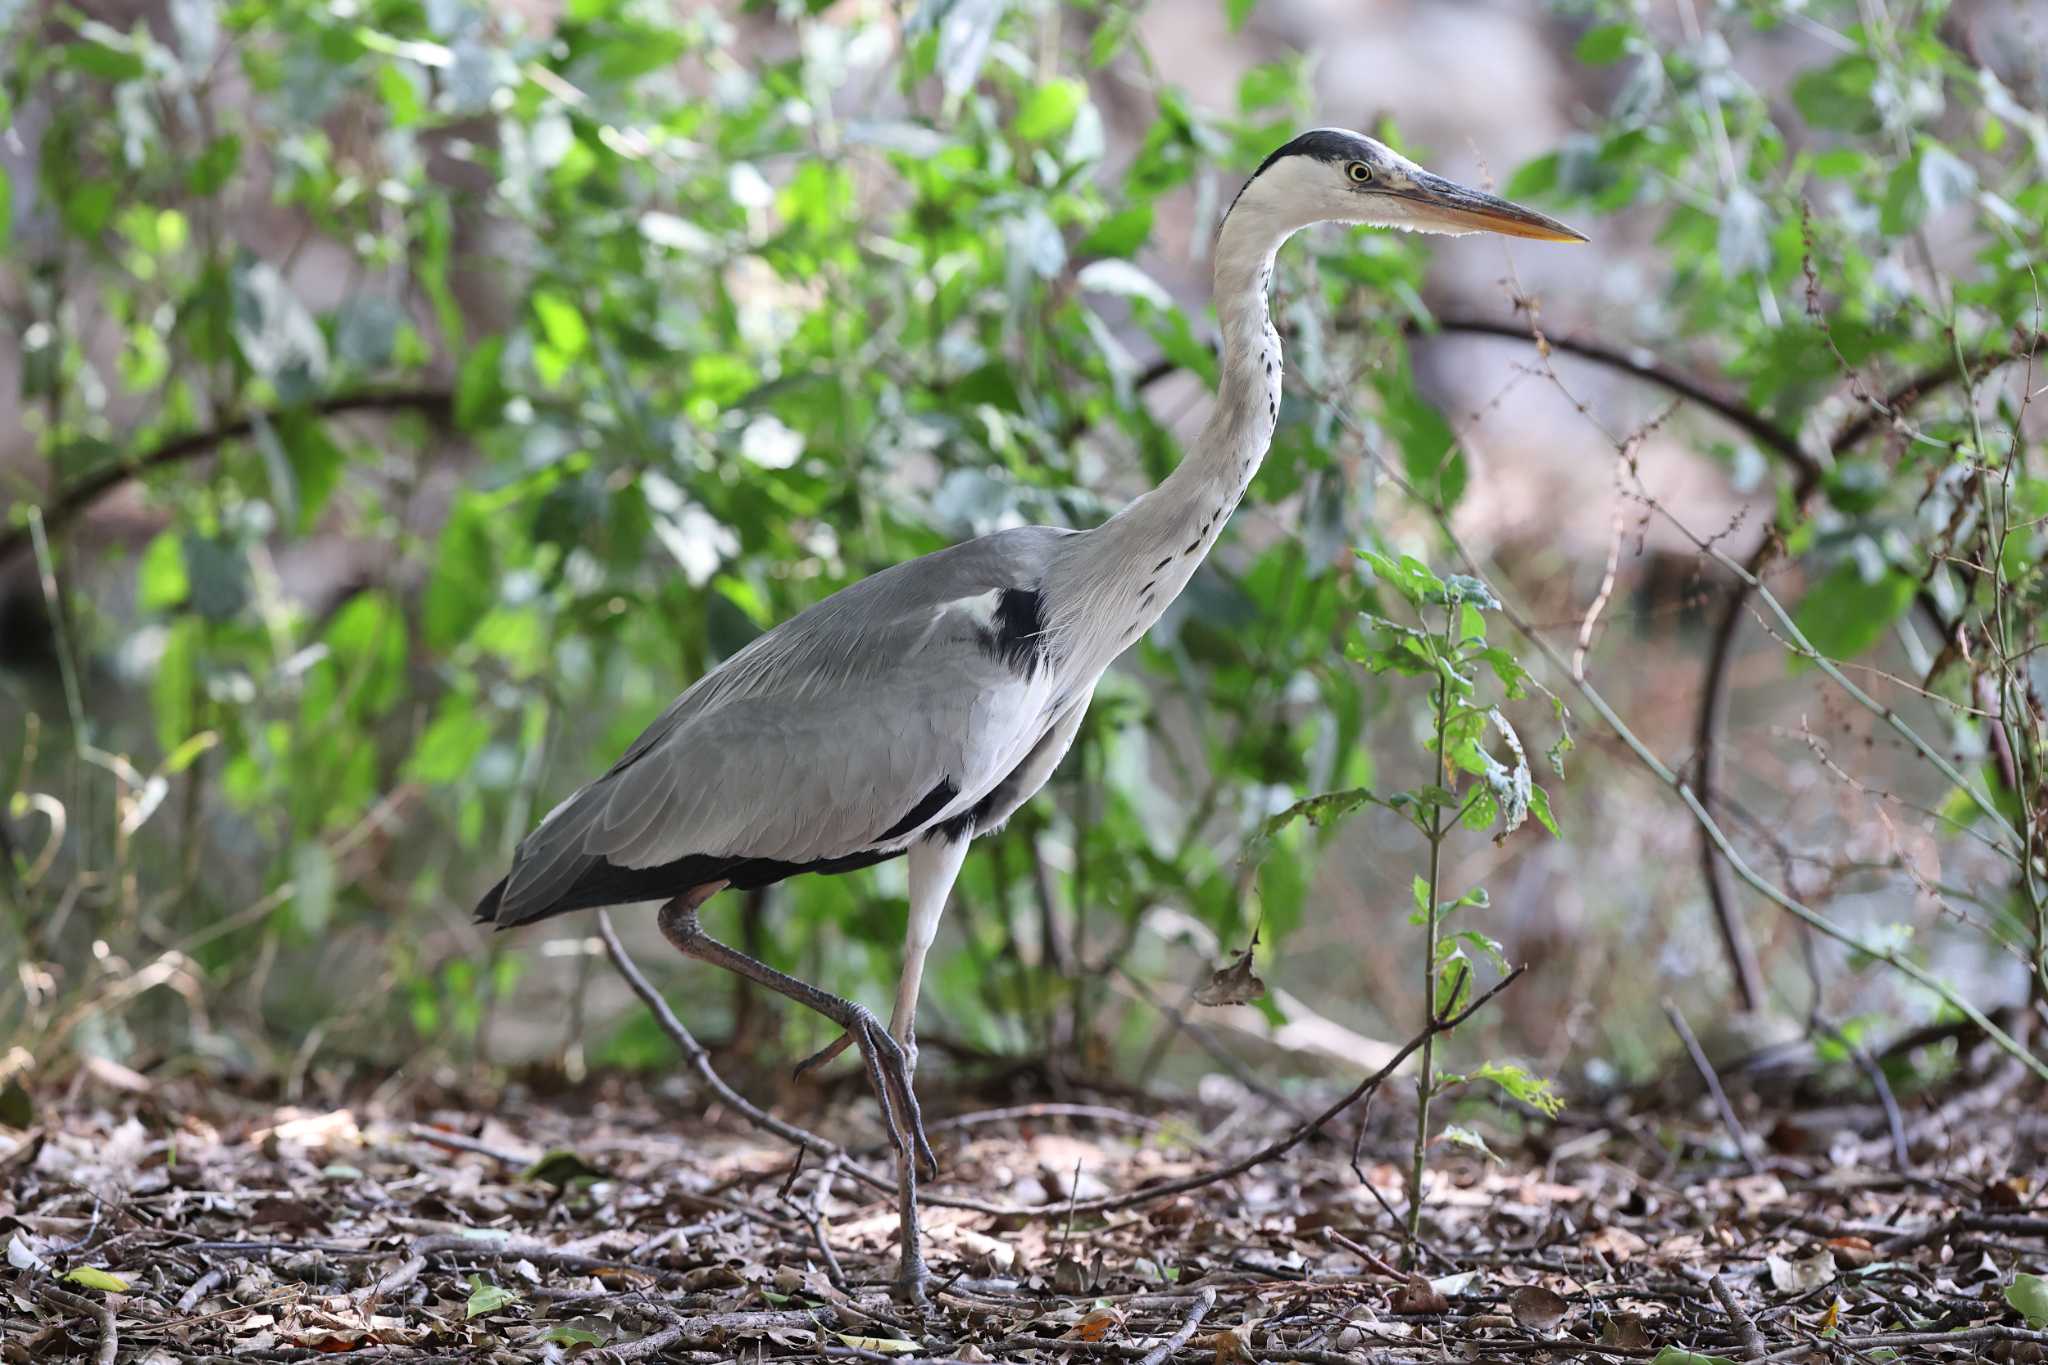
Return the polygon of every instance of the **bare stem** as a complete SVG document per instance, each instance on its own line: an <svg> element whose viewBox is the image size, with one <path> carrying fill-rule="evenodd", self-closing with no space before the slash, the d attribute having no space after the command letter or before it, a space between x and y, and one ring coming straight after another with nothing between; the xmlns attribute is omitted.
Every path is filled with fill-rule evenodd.
<svg viewBox="0 0 2048 1365"><path fill-rule="evenodd" d="M1442 805L1431 805L1429 836L1428 902L1425 908L1426 949L1423 961L1423 997L1425 1028L1422 1038L1419 1078L1417 1082L1418 1108L1409 1184L1407 1256L1412 1260L1420 1233L1424 1182L1427 1172L1427 1152L1430 1106L1435 1084L1433 1057L1436 1031L1428 1026L1438 1018L1436 995L1436 960L1438 952L1441 854L1445 834ZM1439 672L1434 699L1436 779L1439 785L1446 769L1444 746L1450 701L1447 682Z"/></svg>

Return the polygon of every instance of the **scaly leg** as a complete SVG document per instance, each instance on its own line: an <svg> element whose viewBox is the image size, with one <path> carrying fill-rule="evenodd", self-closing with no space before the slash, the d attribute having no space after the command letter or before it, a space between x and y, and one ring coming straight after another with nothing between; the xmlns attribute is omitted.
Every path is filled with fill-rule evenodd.
<svg viewBox="0 0 2048 1365"><path fill-rule="evenodd" d="M937 1163L930 1150L902 1048L867 1008L830 994L775 969L710 937L703 931L697 913L699 906L726 884L721 882L704 885L665 904L657 916L661 932L680 952L744 976L815 1011L841 1026L853 1044L858 1046L887 1127L906 1166L919 1161L935 1175Z"/></svg>
<svg viewBox="0 0 2048 1365"><path fill-rule="evenodd" d="M916 1067L915 1016L924 963L969 843L965 837L952 841L924 840L913 846L909 855L910 906L906 934L905 957L889 1031L903 1051L912 1076ZM924 1303L929 1274L921 1253L917 1198L917 1173L910 1163L899 1161L899 1238L900 1256L897 1286L899 1296L912 1303Z"/></svg>

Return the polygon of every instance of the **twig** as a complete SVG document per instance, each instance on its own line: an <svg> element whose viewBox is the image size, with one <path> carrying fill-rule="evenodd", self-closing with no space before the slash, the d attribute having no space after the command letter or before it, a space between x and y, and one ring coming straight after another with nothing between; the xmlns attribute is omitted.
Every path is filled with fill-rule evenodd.
<svg viewBox="0 0 2048 1365"><path fill-rule="evenodd" d="M416 1248L405 1261L392 1271L364 1289L357 1291L353 1297L358 1304L379 1302L410 1287L428 1266L428 1256Z"/></svg>
<svg viewBox="0 0 2048 1365"><path fill-rule="evenodd" d="M1216 1291L1212 1288L1204 1288L1188 1311L1179 1328L1169 1337L1141 1358L1139 1365L1164 1365L1165 1361L1188 1342L1216 1301Z"/></svg>
<svg viewBox="0 0 2048 1365"><path fill-rule="evenodd" d="M1516 981L1528 969L1523 963L1455 1013L1439 1017L1400 1048L1387 1063L1317 1115L1265 1147L1242 1158L1184 1178L1162 1182L1129 1193L1083 1201L1070 1205L1007 1206L961 1201L957 1206L1014 1217L1040 1217L1065 1213L1098 1213L1125 1209L1168 1198L1229 1179L1271 1161L1322 1131L1329 1123L1378 1088L1427 1040L1458 1026ZM942 1203L943 1199L931 1198L927 1202Z"/></svg>
<svg viewBox="0 0 2048 1365"><path fill-rule="evenodd" d="M482 1155L506 1166L523 1167L531 1164L530 1159L491 1146L475 1139L420 1123L408 1124L408 1135L417 1140L439 1147Z"/></svg>
<svg viewBox="0 0 2048 1365"><path fill-rule="evenodd" d="M228 1271L223 1267L215 1267L206 1271L187 1288L177 1301L177 1308L180 1313L190 1313L206 1295L226 1280Z"/></svg>
<svg viewBox="0 0 2048 1365"><path fill-rule="evenodd" d="M1368 1248L1332 1228L1324 1228L1321 1234L1326 1243L1340 1247L1361 1259L1373 1272L1406 1284L1412 1276L1396 1268Z"/></svg>
<svg viewBox="0 0 2048 1365"><path fill-rule="evenodd" d="M1821 470L1816 461L1802 448L1796 436L1757 413L1738 400L1722 396L1683 373L1654 361L1645 361L1608 346L1544 332L1540 342L1548 348L1630 374L1708 410L1793 467L1803 470L1812 467L1817 478ZM1528 324L1471 317L1438 315L1432 322L1411 326L1410 335L1427 335L1430 330L1493 337L1530 343L1538 341Z"/></svg>
<svg viewBox="0 0 2048 1365"><path fill-rule="evenodd" d="M1743 1160L1753 1174L1762 1174L1763 1168L1751 1149L1748 1135L1730 1103L1716 1071L1675 1003L1668 999L1663 1002L1663 1010L1683 1043L1695 1068L1706 1085L1721 1119Z"/></svg>
<svg viewBox="0 0 2048 1365"><path fill-rule="evenodd" d="M260 422L273 425L299 413L328 418L354 412L414 410L444 419L452 407L453 395L447 389L417 388L413 389L380 389L336 395L302 407L285 407L236 419L216 428L175 437L133 458L122 460L85 475L55 494L41 512L51 535L56 534L100 497L131 479L166 466L202 456L226 443L251 436ZM0 566L25 547L29 538L25 527L0 531Z"/></svg>
<svg viewBox="0 0 2048 1365"><path fill-rule="evenodd" d="M99 1326L99 1338L96 1359L97 1365L115 1365L118 1346L118 1331L114 1313L105 1305L46 1283L38 1282L33 1285L36 1294L47 1302L65 1310L91 1317Z"/></svg>
<svg viewBox="0 0 2048 1365"><path fill-rule="evenodd" d="M1690 1268L1681 1268L1686 1278L1707 1287L1733 1325L1738 1344L1739 1358L1759 1362L1767 1353L1767 1346L1754 1320L1743 1307L1722 1275L1718 1272L1710 1273Z"/></svg>

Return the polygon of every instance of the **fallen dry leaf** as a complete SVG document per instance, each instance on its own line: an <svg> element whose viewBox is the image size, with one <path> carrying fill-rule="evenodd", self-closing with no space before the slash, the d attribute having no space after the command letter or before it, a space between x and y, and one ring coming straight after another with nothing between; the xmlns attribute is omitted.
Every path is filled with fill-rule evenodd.
<svg viewBox="0 0 2048 1365"><path fill-rule="evenodd" d="M1602 1323L1601 1344L1628 1350L1644 1350L1650 1348L1651 1343L1648 1331L1641 1317L1633 1313L1622 1312L1610 1315Z"/></svg>
<svg viewBox="0 0 2048 1365"><path fill-rule="evenodd" d="M1838 1264L1854 1268L1861 1268L1874 1263L1877 1255L1873 1244L1865 1238L1858 1236L1844 1236L1829 1239L1825 1244Z"/></svg>
<svg viewBox="0 0 2048 1365"><path fill-rule="evenodd" d="M1548 1335L1557 1328L1569 1311L1569 1303L1563 1296L1542 1285L1531 1284L1524 1286L1515 1293L1510 1302L1510 1308L1515 1322L1527 1330Z"/></svg>
<svg viewBox="0 0 2048 1365"><path fill-rule="evenodd" d="M1390 1297L1390 1311L1402 1315L1432 1314L1447 1312L1450 1306L1447 1297L1424 1278L1417 1276L1410 1279L1396 1289Z"/></svg>
<svg viewBox="0 0 2048 1365"><path fill-rule="evenodd" d="M1092 1342L1106 1341L1113 1332L1120 1331L1125 1320L1124 1315L1114 1308L1104 1307L1092 1311L1075 1323L1064 1335L1064 1339Z"/></svg>
<svg viewBox="0 0 2048 1365"><path fill-rule="evenodd" d="M1791 1295L1803 1294L1832 1281L1836 1274L1835 1262L1829 1249L1824 1246L1812 1249L1811 1253L1794 1260L1775 1255L1766 1257L1767 1270L1774 1289L1780 1294Z"/></svg>

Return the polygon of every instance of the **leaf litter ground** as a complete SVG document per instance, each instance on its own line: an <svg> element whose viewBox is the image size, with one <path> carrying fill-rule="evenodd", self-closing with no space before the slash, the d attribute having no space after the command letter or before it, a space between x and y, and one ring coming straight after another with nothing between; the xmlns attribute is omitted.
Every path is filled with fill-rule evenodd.
<svg viewBox="0 0 2048 1365"><path fill-rule="evenodd" d="M1998 1077L1945 1103L1907 1106L1908 1167L1896 1169L1881 1111L1736 1097L1753 1138L1745 1161L1710 1103L1611 1099L1495 1144L1498 1159L1445 1150L1436 1167L1414 1273L1403 1273L1400 1107L1389 1092L1353 1161L1350 1112L1320 1136L1227 1179L1148 1197L1265 1146L1293 1123L1256 1100L1148 1111L1073 1102L961 1113L932 1127L944 1170L925 1216L936 1294L923 1313L890 1301L894 1206L869 1180L890 1169L878 1146L794 1162L791 1146L736 1121L731 1110L662 1102L616 1078L564 1096L505 1096L481 1113L444 1102L285 1109L180 1082L94 1104L86 1087L42 1100L33 1129L0 1128L0 1232L12 1267L0 1305L0 1360L304 1360L333 1353L378 1360L1141 1360L1143 1365L1464 1360L1841 1361L2048 1360L2048 1122L2040 1095ZM871 1122L869 1102L848 1100L834 1115L847 1128Z"/></svg>

